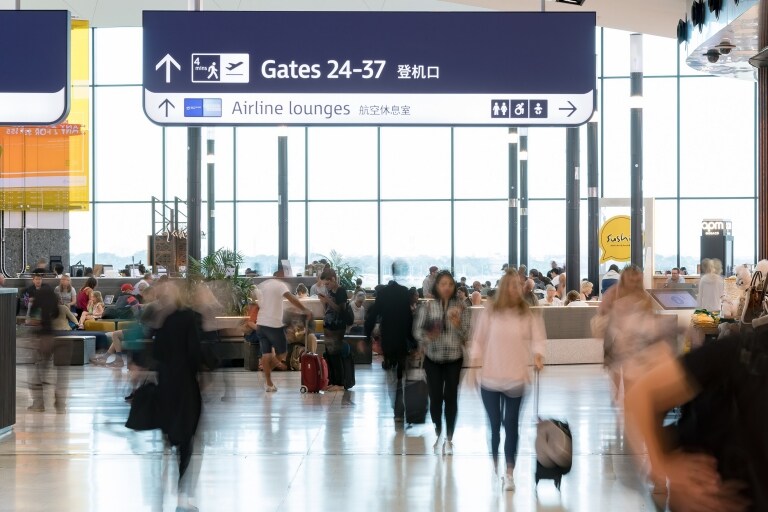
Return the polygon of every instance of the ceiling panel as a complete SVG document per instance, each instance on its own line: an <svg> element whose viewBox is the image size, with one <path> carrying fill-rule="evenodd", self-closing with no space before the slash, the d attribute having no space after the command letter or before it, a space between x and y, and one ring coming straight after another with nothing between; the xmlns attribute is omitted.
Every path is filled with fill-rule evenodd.
<svg viewBox="0 0 768 512"><path fill-rule="evenodd" d="M442 11L497 10L540 11L541 0L316 0L203 0L204 10L243 10L252 11L303 10ZM559 11L586 10L597 11L599 26L670 37L674 37L677 20L685 15L685 0L587 0L582 8L546 0L546 10ZM187 10L188 0L21 0L22 9L68 9L78 18L87 19L95 27L120 26L141 26L141 10ZM0 1L1 8L6 2Z"/></svg>

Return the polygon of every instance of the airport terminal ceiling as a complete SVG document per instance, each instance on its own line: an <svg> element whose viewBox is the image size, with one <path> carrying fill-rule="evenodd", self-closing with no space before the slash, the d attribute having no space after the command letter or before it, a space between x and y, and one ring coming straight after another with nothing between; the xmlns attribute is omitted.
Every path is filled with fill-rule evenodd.
<svg viewBox="0 0 768 512"><path fill-rule="evenodd" d="M522 11L538 11L541 5L539 0L293 0L203 0L204 10L232 10L255 11L303 10L420 11L509 10ZM597 11L598 26L674 38L678 19L685 15L685 0L587 0L582 8L546 0L546 10L558 11L587 10ZM92 27L140 26L142 10L184 10L188 9L187 0L137 0L128 2L123 0L21 0L21 9L59 9L70 10L75 18L88 19ZM13 8L15 0L0 0L0 8Z"/></svg>

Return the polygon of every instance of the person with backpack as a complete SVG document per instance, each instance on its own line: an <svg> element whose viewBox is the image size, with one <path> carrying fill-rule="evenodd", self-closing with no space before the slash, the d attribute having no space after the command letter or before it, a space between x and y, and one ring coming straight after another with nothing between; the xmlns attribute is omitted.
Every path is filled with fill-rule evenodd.
<svg viewBox="0 0 768 512"><path fill-rule="evenodd" d="M347 292L339 285L336 271L329 267L324 270L320 276L325 290L318 293L318 297L325 307L325 312L323 326L326 351L325 355L329 365L329 387L326 391L339 391L352 386L348 386L353 380L350 376L344 374L349 372L349 365L344 364L343 357L349 358L349 347L345 346L344 339L347 327L351 322L347 323Z"/></svg>
<svg viewBox="0 0 768 512"><path fill-rule="evenodd" d="M515 491L513 475L516 461L519 432L519 417L523 397L530 378L528 365L532 358L537 371L543 369L546 338L546 332L542 318L533 313L523 298L520 277L514 270L508 270L500 281L497 293L488 307L483 310L474 331L471 348L472 360L482 360L482 366L478 380L482 401L488 417L491 431L491 447L494 469L498 479L498 463L501 425L506 431L504 450L506 465L506 475L501 479L505 491Z"/></svg>
<svg viewBox="0 0 768 512"><path fill-rule="evenodd" d="M446 437L442 447L442 454L453 455L453 438L458 410L458 390L463 360L464 348L469 337L471 317L470 311L457 296L456 282L450 271L444 270L437 273L431 293L435 300L428 301L419 309L414 324L414 336L419 343L424 355L424 368L429 389L430 411L437 439L433 448L436 453L439 449L443 431L442 426L443 407L445 408L446 428Z"/></svg>

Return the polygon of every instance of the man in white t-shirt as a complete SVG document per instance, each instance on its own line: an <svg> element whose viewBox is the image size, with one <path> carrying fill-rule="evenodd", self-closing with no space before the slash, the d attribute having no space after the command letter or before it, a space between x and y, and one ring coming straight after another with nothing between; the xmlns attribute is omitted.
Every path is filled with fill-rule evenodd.
<svg viewBox="0 0 768 512"><path fill-rule="evenodd" d="M259 311L257 321L257 336L262 354L262 365L266 383L265 392L276 392L277 388L272 381L271 376L272 370L284 361L287 353L287 342L284 329L283 318L283 299L287 299L291 303L310 319L312 315L310 310L295 296L291 293L287 285L281 279L267 279L258 288L261 295L259 302ZM284 275L282 269L275 273L275 277L280 278Z"/></svg>

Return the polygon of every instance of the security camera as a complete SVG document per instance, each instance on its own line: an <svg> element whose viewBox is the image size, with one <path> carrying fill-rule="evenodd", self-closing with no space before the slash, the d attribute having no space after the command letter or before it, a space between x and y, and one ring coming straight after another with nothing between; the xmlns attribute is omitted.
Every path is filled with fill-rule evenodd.
<svg viewBox="0 0 768 512"><path fill-rule="evenodd" d="M719 44L715 47L719 52L719 53L723 55L727 55L731 53L736 47L729 40L725 39Z"/></svg>
<svg viewBox="0 0 768 512"><path fill-rule="evenodd" d="M705 53L703 54L706 56L709 63L717 63L720 57L720 53L719 51L714 49L710 49Z"/></svg>

